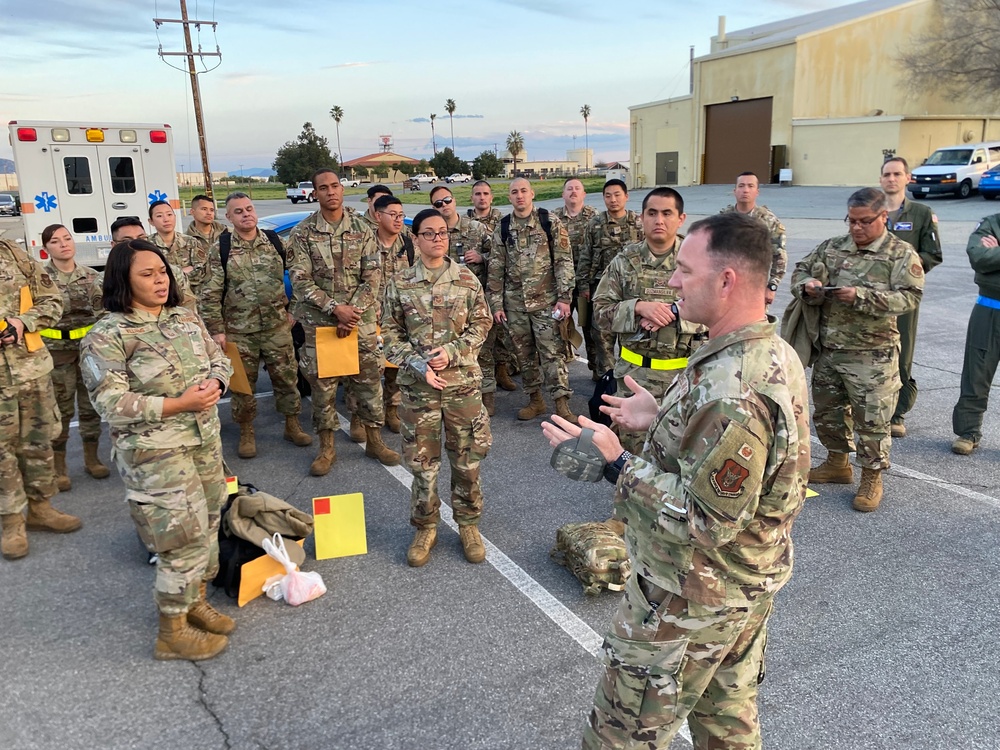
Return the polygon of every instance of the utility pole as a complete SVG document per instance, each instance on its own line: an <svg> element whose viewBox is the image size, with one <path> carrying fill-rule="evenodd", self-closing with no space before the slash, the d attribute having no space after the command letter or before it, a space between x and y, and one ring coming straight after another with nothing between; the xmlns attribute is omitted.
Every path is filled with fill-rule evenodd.
<svg viewBox="0 0 1000 750"><path fill-rule="evenodd" d="M193 24L200 29L201 24L211 25L214 33L218 24L214 21L189 20L187 15L186 0L180 0L181 19L153 19L157 27L164 23L182 23L185 42L185 52L165 52L160 45L159 54L162 58L170 56L181 56L187 59L187 71L190 77L194 108L206 193L209 197L214 198L205 132L198 76L194 61L194 57L219 57L221 65L221 53L216 45L216 52L203 52L200 47L197 52L193 51L191 39L190 25Z"/></svg>

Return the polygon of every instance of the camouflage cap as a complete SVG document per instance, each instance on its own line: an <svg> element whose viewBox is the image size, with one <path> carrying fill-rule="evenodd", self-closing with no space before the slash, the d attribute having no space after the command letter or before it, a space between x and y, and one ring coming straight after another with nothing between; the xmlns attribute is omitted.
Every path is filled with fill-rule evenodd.
<svg viewBox="0 0 1000 750"><path fill-rule="evenodd" d="M598 482L603 478L606 461L598 448L593 442L594 430L585 427L578 437L571 438L561 443L554 449L550 462L554 469L568 478L578 481Z"/></svg>

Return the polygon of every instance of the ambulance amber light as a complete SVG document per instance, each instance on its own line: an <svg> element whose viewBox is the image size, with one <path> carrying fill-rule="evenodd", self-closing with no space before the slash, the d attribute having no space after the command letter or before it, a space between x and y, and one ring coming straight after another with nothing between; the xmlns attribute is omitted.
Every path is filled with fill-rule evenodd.
<svg viewBox="0 0 1000 750"><path fill-rule="evenodd" d="M162 130L151 130L150 133L150 139L151 143L167 143L167 136L166 131Z"/></svg>
<svg viewBox="0 0 1000 750"><path fill-rule="evenodd" d="M135 130L120 130L120 141L123 143L137 143L137 135Z"/></svg>
<svg viewBox="0 0 1000 750"><path fill-rule="evenodd" d="M103 130L98 128L88 128L86 131L86 141L93 143L97 143L104 142L105 138Z"/></svg>
<svg viewBox="0 0 1000 750"><path fill-rule="evenodd" d="M70 138L69 130L65 128L53 128L51 131L51 137L53 142L69 142Z"/></svg>
<svg viewBox="0 0 1000 750"><path fill-rule="evenodd" d="M37 133L35 128L17 128L17 137L20 142L32 142L37 141Z"/></svg>

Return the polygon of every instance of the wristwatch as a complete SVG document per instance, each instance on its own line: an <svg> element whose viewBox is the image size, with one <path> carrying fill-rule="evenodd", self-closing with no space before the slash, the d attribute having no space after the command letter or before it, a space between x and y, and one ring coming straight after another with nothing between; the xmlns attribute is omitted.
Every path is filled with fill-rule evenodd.
<svg viewBox="0 0 1000 750"><path fill-rule="evenodd" d="M776 292L778 288L778 283L773 281L770 281L767 285L767 289L773 292Z"/></svg>
<svg viewBox="0 0 1000 750"><path fill-rule="evenodd" d="M613 462L606 465L604 469L604 478L613 484L617 484L621 472L626 464L634 455L624 449L617 459Z"/></svg>

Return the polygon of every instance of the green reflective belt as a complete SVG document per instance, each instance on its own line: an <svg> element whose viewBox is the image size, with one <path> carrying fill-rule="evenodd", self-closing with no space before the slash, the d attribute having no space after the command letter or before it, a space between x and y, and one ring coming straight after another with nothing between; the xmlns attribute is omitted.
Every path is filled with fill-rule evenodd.
<svg viewBox="0 0 1000 750"><path fill-rule="evenodd" d="M89 325L84 327L68 330L53 329L49 328L37 331L41 336L52 339L63 340L77 340L82 338L90 331L93 326Z"/></svg>
<svg viewBox="0 0 1000 750"><path fill-rule="evenodd" d="M621 358L631 364L655 370L670 370L687 368L688 358L657 359L644 356L630 350L622 346L620 354Z"/></svg>

